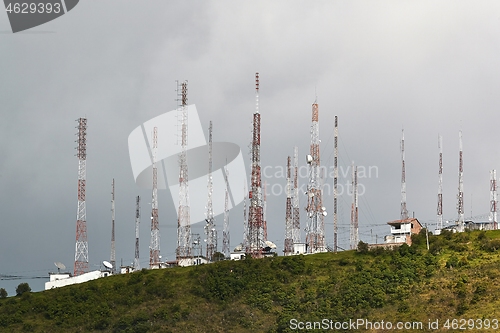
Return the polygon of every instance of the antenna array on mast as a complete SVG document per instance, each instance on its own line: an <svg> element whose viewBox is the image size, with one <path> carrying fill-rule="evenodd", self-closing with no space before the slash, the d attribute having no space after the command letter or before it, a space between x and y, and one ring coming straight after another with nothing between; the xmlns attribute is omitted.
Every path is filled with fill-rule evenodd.
<svg viewBox="0 0 500 333"><path fill-rule="evenodd" d="M216 236L215 223L212 198L213 192L212 164L213 155L212 148L213 145L212 140L212 121L210 121L209 128L208 158L209 162L208 181L207 190L208 188L208 198L207 202L206 223L205 227L206 241L207 242L206 249L206 256L208 261L213 261L213 256L216 251Z"/></svg>
<svg viewBox="0 0 500 333"><path fill-rule="evenodd" d="M230 255L230 245L229 224L229 214L228 216L229 208L228 181L228 176L229 174L227 168L225 170L225 180L226 184L225 193L224 219L223 232L223 245L222 252L227 259Z"/></svg>
<svg viewBox="0 0 500 333"><path fill-rule="evenodd" d="M293 191L292 204L293 208L292 210L293 214L292 231L292 236L293 244L297 244L301 242L300 231L301 233L300 226L300 217L299 198L298 175L298 147L294 147L294 170Z"/></svg>
<svg viewBox="0 0 500 333"><path fill-rule="evenodd" d="M177 245L176 258L178 262L182 259L187 259L192 257L191 248L190 208L189 204L188 177L187 149L188 135L188 118L187 95L187 80L180 84L181 92L180 104L178 110L181 117L181 152L179 155L179 166L180 170L179 177L179 199L178 216Z"/></svg>
<svg viewBox="0 0 500 333"><path fill-rule="evenodd" d="M318 105L316 102L312 104L312 119L311 132L310 155L307 156L307 161L309 165L309 180L307 192L308 198L308 204L306 208L308 215L308 222L306 238L309 253L325 252L326 250L324 239L324 217L326 214L326 210L322 203L322 190L320 182L320 167L319 122L319 112Z"/></svg>
<svg viewBox="0 0 500 333"><path fill-rule="evenodd" d="M134 267L134 271L137 271L141 269L140 267L139 252L139 234L140 214L140 196L137 196L136 201L135 225L135 248Z"/></svg>
<svg viewBox="0 0 500 333"><path fill-rule="evenodd" d="M89 263L86 216L86 142L87 118L78 118L78 139L77 156L79 161L78 176L78 206L77 211L76 234L75 254L74 271L74 276L77 276L87 272Z"/></svg>
<svg viewBox="0 0 500 333"><path fill-rule="evenodd" d="M401 149L402 168L401 189L401 220L404 220L408 219L408 213L406 203L406 189L405 168L405 157L404 136L404 130L402 130Z"/></svg>
<svg viewBox="0 0 500 333"><path fill-rule="evenodd" d="M288 156L287 161L287 175L286 194L286 198L285 221L285 230L284 251L284 255L293 255L293 229L292 206L292 191L291 186L292 188L291 169L291 158L292 157Z"/></svg>
<svg viewBox="0 0 500 333"><path fill-rule="evenodd" d="M256 73L255 77L256 99L256 110L253 116L253 126L251 152L251 188L249 192L249 198L250 202L249 206L248 227L248 242L246 245L246 253L251 255L254 258L261 258L264 244L263 235L263 217L262 194L261 175L260 152L260 122L261 124L259 109L259 73Z"/></svg>
<svg viewBox="0 0 500 333"><path fill-rule="evenodd" d="M462 136L462 132L460 129L459 134L459 178L458 195L457 197L458 201L457 205L458 219L457 223L459 227L457 228L459 232L463 232L465 223L464 214L464 209L463 178L463 155Z"/></svg>
<svg viewBox="0 0 500 333"><path fill-rule="evenodd" d="M498 228L497 223L497 207L498 203L497 198L497 185L496 170L491 170L490 173L490 215L489 220L491 221L489 222L493 224L493 229L495 230Z"/></svg>
<svg viewBox="0 0 500 333"><path fill-rule="evenodd" d="M359 241L359 236L358 213L358 201L357 170L357 166L354 166L354 163L352 163L352 196L353 196L351 212L350 247L352 249L357 249Z"/></svg>
<svg viewBox="0 0 500 333"><path fill-rule="evenodd" d="M116 272L116 262L115 241L115 181L113 177L112 184L112 198L111 202L112 220L112 224L111 243L111 247L110 262L112 266L111 270L113 271L111 272Z"/></svg>
<svg viewBox="0 0 500 333"><path fill-rule="evenodd" d="M151 223L151 232L150 255L150 268L159 268L160 264L160 242L159 223L158 208L157 185L157 138L158 132L157 127L154 127L153 132L152 142L153 166L152 164L153 177L152 200L151 204L152 208Z"/></svg>
<svg viewBox="0 0 500 333"><path fill-rule="evenodd" d="M333 216L334 220L334 242L333 251L337 253L338 245L338 213L337 208L338 186L337 188L338 180L338 116L335 116L334 135L334 184L333 188L334 212Z"/></svg>
<svg viewBox="0 0 500 333"><path fill-rule="evenodd" d="M438 195L437 216L437 228L438 230L442 230L443 226L443 213L442 202L443 180L443 176L442 172L443 170L442 157L443 153L442 146L442 138L439 134L438 136L438 140L439 158L439 167L438 188Z"/></svg>

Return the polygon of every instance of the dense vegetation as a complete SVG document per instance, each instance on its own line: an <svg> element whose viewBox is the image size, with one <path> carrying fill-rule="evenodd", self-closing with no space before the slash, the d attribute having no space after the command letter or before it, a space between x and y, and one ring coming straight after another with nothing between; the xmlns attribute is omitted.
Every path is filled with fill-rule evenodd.
<svg viewBox="0 0 500 333"><path fill-rule="evenodd" d="M419 321L424 323L424 331L429 320L463 318L500 318L500 261L498 256L500 249L500 231L485 232L447 233L429 238L430 247L427 251L425 233L414 237L412 247L404 246L391 251L379 249L370 252L362 242L358 252L351 251L304 256L278 257L257 260L248 258L240 262L224 261L209 265L159 270L144 270L133 274L114 276L72 286L32 294L24 285L17 296L0 299L0 331L25 332L281 332L291 332L290 320L309 322L327 320L340 321L362 318L373 321Z"/></svg>

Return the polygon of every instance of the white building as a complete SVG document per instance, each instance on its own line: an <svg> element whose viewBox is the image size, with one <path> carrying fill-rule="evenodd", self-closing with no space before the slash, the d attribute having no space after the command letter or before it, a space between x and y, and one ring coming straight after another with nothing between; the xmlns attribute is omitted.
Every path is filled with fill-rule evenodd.
<svg viewBox="0 0 500 333"><path fill-rule="evenodd" d="M97 270L99 271L94 271L82 274L78 276L73 276L69 273L49 273L49 278L50 276L49 282L45 282L45 290L54 289L52 288L57 288L69 285L77 284L97 279L103 277L107 277L113 274L109 271L101 271Z"/></svg>

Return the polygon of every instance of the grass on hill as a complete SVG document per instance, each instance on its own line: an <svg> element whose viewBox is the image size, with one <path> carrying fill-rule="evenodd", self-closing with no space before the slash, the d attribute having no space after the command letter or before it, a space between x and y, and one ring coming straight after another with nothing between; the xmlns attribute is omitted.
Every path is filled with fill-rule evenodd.
<svg viewBox="0 0 500 333"><path fill-rule="evenodd" d="M143 270L134 274L119 275L47 291L0 299L0 332L15 332L295 332L291 326L291 319L303 322L320 322L324 319L341 322L361 318L376 322L423 322L423 331L454 331L441 327L447 318L500 319L500 259L500 231L456 233L445 232L439 236L430 236L430 248L428 252L424 233L413 237L414 246L409 247L405 245L396 250L350 251L301 256L225 261L207 265L159 270ZM426 330L429 321L439 320L441 330Z"/></svg>

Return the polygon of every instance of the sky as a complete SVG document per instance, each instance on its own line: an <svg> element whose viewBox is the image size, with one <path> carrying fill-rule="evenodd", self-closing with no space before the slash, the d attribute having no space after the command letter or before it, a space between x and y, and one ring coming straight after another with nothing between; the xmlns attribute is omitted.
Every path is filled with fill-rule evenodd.
<svg viewBox="0 0 500 333"><path fill-rule="evenodd" d="M0 280L0 285L12 295L17 284L28 280L34 290L41 290L46 279L27 279L31 277L47 277L57 260L72 270L74 258L77 198L76 118L87 117L87 220L90 269L98 269L102 261L110 259L111 219L111 181L115 178L116 232L116 259L128 265L133 261L135 238L135 196L142 196L140 238L141 264L147 267L150 236L149 222L151 190L138 187L133 176L128 147L128 135L141 124L176 108L176 80L189 81L189 104L195 104L207 139L209 121L214 121L213 141L234 143L240 146L248 175L250 171L251 120L255 107L254 74L260 72L261 162L268 188L267 218L269 239L276 243L281 256L285 231L285 180L283 170L294 146L298 146L300 166L304 169L310 141L311 105L317 100L319 110L322 165L333 166L333 116L339 116L339 150L340 184L350 183L351 162L366 171L360 177L359 222L361 240L370 243L379 242L391 231L386 222L400 218L401 160L400 143L402 128L405 134L407 209L431 230L435 229L438 185L438 134L443 136L443 211L446 221L457 218L459 130L463 131L465 217L488 220L490 170L499 168L497 127L500 102L500 4L496 1L179 1L85 0L60 18L23 32L12 34L6 13L0 12L0 274L27 277L19 280ZM175 259L177 211L168 190L158 191L162 257L168 260ZM351 196L344 192L339 201L339 246L348 249ZM243 237L243 204L230 209L231 248L239 244ZM326 243L333 245L333 197L326 187L323 199L328 213L325 222ZM301 227L306 227L305 197L301 191ZM193 233L203 233L203 223L192 224ZM306 171L299 178L300 187L307 185ZM223 216L217 215L216 226L222 231ZM326 176L325 185L331 187L333 179Z"/></svg>

